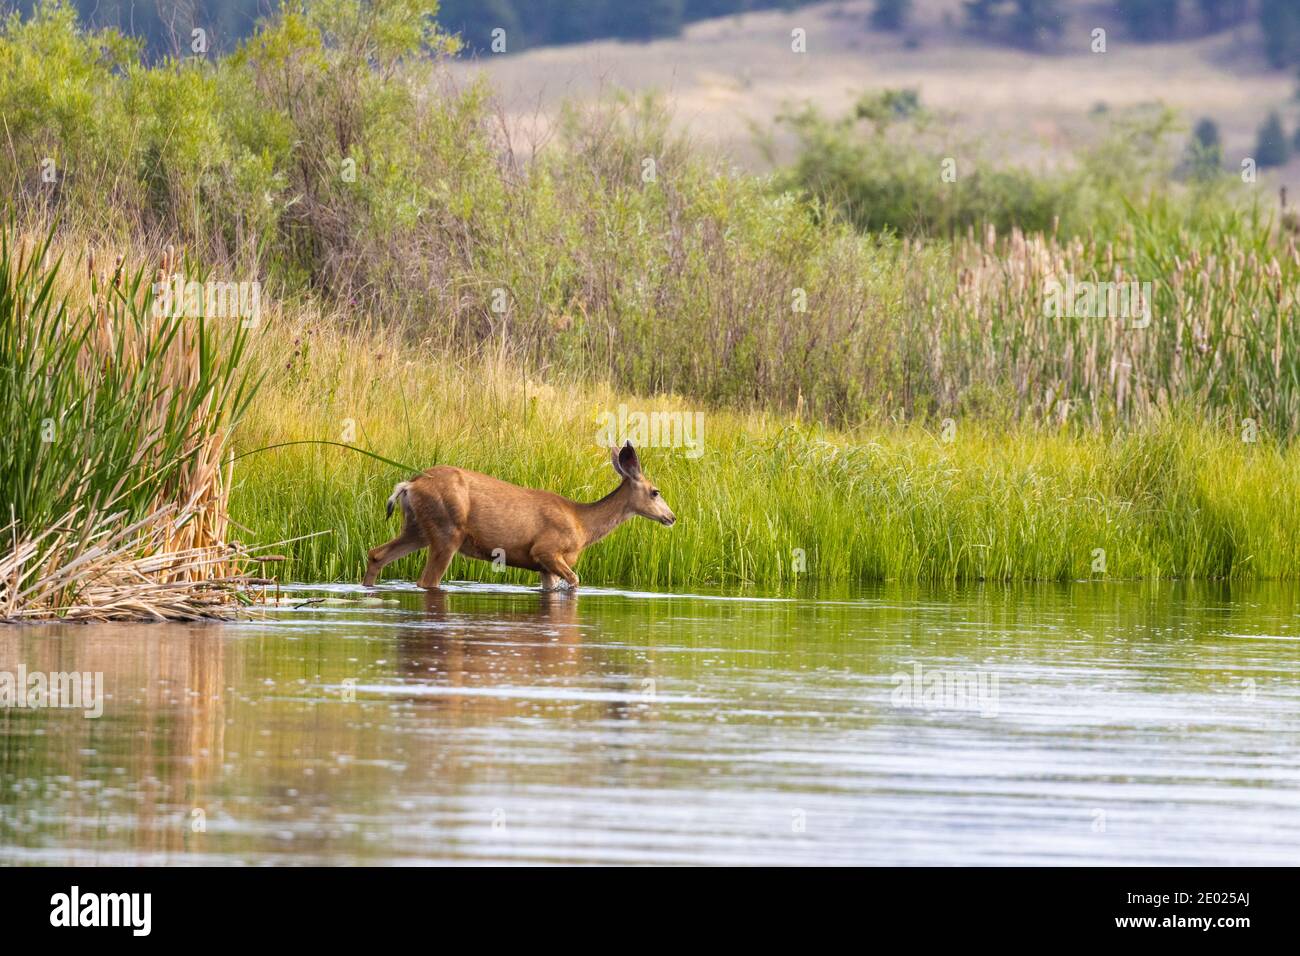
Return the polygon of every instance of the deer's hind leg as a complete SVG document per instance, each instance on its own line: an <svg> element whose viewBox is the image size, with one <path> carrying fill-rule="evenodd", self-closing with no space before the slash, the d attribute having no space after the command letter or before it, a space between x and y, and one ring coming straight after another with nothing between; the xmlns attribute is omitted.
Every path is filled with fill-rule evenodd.
<svg viewBox="0 0 1300 956"><path fill-rule="evenodd" d="M425 567L418 581L419 586L428 590L435 590L440 587L441 579L464 540L463 519L456 503L434 498L415 514L429 543Z"/></svg>
<svg viewBox="0 0 1300 956"><path fill-rule="evenodd" d="M542 588L546 590L556 589L558 583L557 579L563 579L571 590L578 588L579 578L562 555L541 553L534 552L533 558L543 567L541 580Z"/></svg>
<svg viewBox="0 0 1300 956"><path fill-rule="evenodd" d="M458 551L463 540L463 535L456 533L431 540L424 570L418 582L419 586L428 590L439 589L441 580L454 556Z"/></svg>
<svg viewBox="0 0 1300 956"><path fill-rule="evenodd" d="M366 571L363 582L366 587L374 586L384 566L394 561L426 546L426 538L416 522L407 518L401 534L392 540L369 551Z"/></svg>
<svg viewBox="0 0 1300 956"><path fill-rule="evenodd" d="M463 478L434 480L430 475L427 487L412 502L412 519L420 525L424 540L428 542L428 553L425 567L418 581L419 586L428 590L436 590L452 559L465 541L468 513L468 497Z"/></svg>

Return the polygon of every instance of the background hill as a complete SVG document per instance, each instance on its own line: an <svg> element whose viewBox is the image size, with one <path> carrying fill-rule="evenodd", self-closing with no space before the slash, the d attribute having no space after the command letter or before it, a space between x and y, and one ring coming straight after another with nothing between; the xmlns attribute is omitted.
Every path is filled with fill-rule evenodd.
<svg viewBox="0 0 1300 956"><path fill-rule="evenodd" d="M663 91L695 139L717 144L748 167L767 164L754 143L753 128L766 129L783 108L809 101L832 116L846 110L865 89L916 88L924 105L938 112L955 140L970 139L1013 160L1064 159L1098 135L1095 118L1160 102L1173 108L1187 127L1207 116L1218 125L1228 166L1255 152L1258 129L1270 112L1278 111L1289 134L1300 118L1293 71L1271 66L1258 19L1249 15L1210 30L1192 17L1207 5L1183 2L1188 20L1173 31L1153 30L1143 37L1112 3L1059 3L1058 31L1040 42L1016 42L1015 34L973 34L962 0L915 0L903 30L885 30L872 25L878 2L859 0L749 13L689 24L678 37L643 43L604 41L527 50L503 56L484 53L456 68L464 75L485 75L494 87L513 126L531 138L543 136L561 100L591 98L610 88ZM806 54L791 52L791 30L806 30ZM1105 53L1092 53L1093 29L1106 30ZM778 138L778 158L789 158Z"/></svg>
<svg viewBox="0 0 1300 956"><path fill-rule="evenodd" d="M456 75L486 75L522 145L546 139L562 101L590 99L612 89L664 92L680 122L700 141L717 145L745 167L759 168L791 158L791 143L776 133L770 155L756 147L754 129L770 134L772 120L786 108L809 102L833 116L848 108L865 89L914 88L956 141L979 142L982 153L1016 161L1063 160L1099 136L1096 117L1159 102L1172 107L1188 129L1206 117L1217 124L1227 166L1260 152L1259 129L1273 111L1282 123L1279 162L1290 176L1300 165L1286 165L1300 119L1294 91L1300 56L1300 3L1295 0L851 0L814 4L782 0L443 0L437 19L465 41ZM75 0L84 23L116 27L145 41L151 57L188 53L190 30L201 25L217 53L232 50L275 5L266 0ZM792 52L792 30L804 30L805 53ZM1097 30L1105 30L1105 52L1096 52ZM34 0L20 0L16 9L29 12Z"/></svg>

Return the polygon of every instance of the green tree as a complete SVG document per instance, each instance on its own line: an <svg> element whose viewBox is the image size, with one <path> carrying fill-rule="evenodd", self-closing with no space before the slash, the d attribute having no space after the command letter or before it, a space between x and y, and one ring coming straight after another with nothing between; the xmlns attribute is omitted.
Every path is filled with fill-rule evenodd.
<svg viewBox="0 0 1300 956"><path fill-rule="evenodd" d="M1216 123L1211 118L1204 118L1199 121L1194 129L1193 138L1202 148L1221 150L1220 134Z"/></svg>
<svg viewBox="0 0 1300 956"><path fill-rule="evenodd" d="M1015 13L1013 17L1013 27L1028 45L1035 46L1042 45L1048 41L1058 39L1064 28L1064 17L1060 0L1017 0Z"/></svg>
<svg viewBox="0 0 1300 956"><path fill-rule="evenodd" d="M966 17L974 32L1026 47L1041 47L1058 38L1064 29L1064 17L1061 0L964 0Z"/></svg>
<svg viewBox="0 0 1300 956"><path fill-rule="evenodd" d="M1239 23L1245 20L1249 12L1250 5L1249 0L1196 0L1201 13L1202 26L1209 32Z"/></svg>
<svg viewBox="0 0 1300 956"><path fill-rule="evenodd" d="M468 48L477 52L490 51L492 41L492 31L498 28L505 30L506 52L515 52L537 41L538 37L526 29L511 0L443 0L438 11L438 21L448 32L459 34Z"/></svg>
<svg viewBox="0 0 1300 956"><path fill-rule="evenodd" d="M1278 68L1300 61L1300 0L1260 0L1260 23L1264 37L1266 54L1270 64Z"/></svg>
<svg viewBox="0 0 1300 956"><path fill-rule="evenodd" d="M1139 40L1148 41L1170 37L1177 32L1179 10L1180 6L1178 0L1125 0L1117 5L1117 10L1130 32Z"/></svg>
<svg viewBox="0 0 1300 956"><path fill-rule="evenodd" d="M966 18L973 32L987 34L992 32L995 19L995 8L999 0L963 0L963 7Z"/></svg>
<svg viewBox="0 0 1300 956"><path fill-rule="evenodd" d="M871 24L878 29L887 30L899 30L903 28L910 13L911 0L876 0L870 17Z"/></svg>
<svg viewBox="0 0 1300 956"><path fill-rule="evenodd" d="M1218 126L1212 119L1203 118L1196 125L1187 148L1187 166L1189 174L1192 178L1201 179L1211 178L1221 170L1223 165L1222 147Z"/></svg>
<svg viewBox="0 0 1300 956"><path fill-rule="evenodd" d="M676 35L680 32L684 19L684 0L637 0L626 4L614 3L608 9L610 34L617 37L636 40L649 40L659 37Z"/></svg>
<svg viewBox="0 0 1300 956"><path fill-rule="evenodd" d="M1284 131L1278 112L1272 112L1258 131L1257 142L1255 149L1255 160L1260 168L1283 165L1290 159L1290 143Z"/></svg>

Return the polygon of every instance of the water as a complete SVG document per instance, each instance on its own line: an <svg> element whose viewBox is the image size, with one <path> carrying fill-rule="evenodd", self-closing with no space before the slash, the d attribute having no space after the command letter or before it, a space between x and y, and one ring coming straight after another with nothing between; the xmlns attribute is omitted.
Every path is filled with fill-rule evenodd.
<svg viewBox="0 0 1300 956"><path fill-rule="evenodd" d="M469 863L1294 864L1300 862L1300 647L1295 593L1283 588L1096 585L938 591L886 587L844 596L665 595L585 588L577 597L466 583L434 597L401 585L371 593L345 586L286 591L294 603L234 625L40 626L0 629L0 671L102 671L106 698L98 720L70 710L0 709L0 864Z"/></svg>

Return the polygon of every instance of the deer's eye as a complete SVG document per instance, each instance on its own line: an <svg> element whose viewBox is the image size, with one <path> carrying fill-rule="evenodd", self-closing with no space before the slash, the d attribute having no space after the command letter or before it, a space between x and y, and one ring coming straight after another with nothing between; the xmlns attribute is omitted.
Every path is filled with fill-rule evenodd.
<svg viewBox="0 0 1300 956"><path fill-rule="evenodd" d="M650 497L658 497L660 493L658 489L652 489L650 493Z"/></svg>

